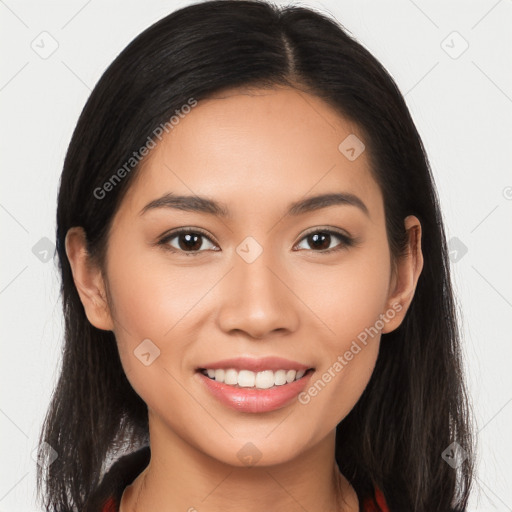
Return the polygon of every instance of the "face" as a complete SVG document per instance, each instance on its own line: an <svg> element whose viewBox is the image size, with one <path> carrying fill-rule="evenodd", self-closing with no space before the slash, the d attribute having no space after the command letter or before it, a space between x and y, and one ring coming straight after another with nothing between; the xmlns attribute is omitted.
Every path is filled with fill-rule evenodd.
<svg viewBox="0 0 512 512"><path fill-rule="evenodd" d="M233 465L243 465L240 450L252 443L261 455L261 464L274 464L290 460L324 440L356 404L371 376L379 351L380 333L392 330L405 312L396 301L382 195L372 176L365 151L356 158L340 142L365 139L357 126L342 118L318 98L287 88L271 90L233 90L199 102L149 154L116 214L109 237L105 273L111 319L123 366L133 388L147 404L154 431L182 440L207 455ZM217 202L227 215L193 209L169 200L171 196L196 196ZM296 204L323 194L340 194L338 200L325 203ZM223 377L242 386L218 382L204 375L203 368L219 380L227 369L246 370L225 372ZM292 370L308 370L302 378ZM256 382L267 390L252 388ZM227 363L222 360L246 357Z"/></svg>

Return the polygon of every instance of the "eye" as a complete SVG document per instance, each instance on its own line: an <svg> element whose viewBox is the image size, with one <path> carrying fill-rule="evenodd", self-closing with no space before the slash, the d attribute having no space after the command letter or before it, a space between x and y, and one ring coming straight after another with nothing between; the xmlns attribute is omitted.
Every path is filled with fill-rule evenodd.
<svg viewBox="0 0 512 512"><path fill-rule="evenodd" d="M302 238L308 244L315 249L321 249L319 250L314 250L314 252L319 252L323 254L340 250L353 245L354 241L351 237L342 233L328 229L317 229L315 231L311 231ZM342 242L333 247L331 244L336 238Z"/></svg>
<svg viewBox="0 0 512 512"><path fill-rule="evenodd" d="M198 228L179 228L164 236L159 240L158 244L173 252L179 252L189 256L195 256L203 252L208 249L218 251L219 249L203 231ZM323 254L334 252L354 245L354 239L347 235L330 229L317 229L308 233L300 240L306 242L310 247L306 249ZM204 240L208 241L212 247L204 247ZM337 238L340 242L333 247L331 244ZM300 243L295 246L299 247Z"/></svg>
<svg viewBox="0 0 512 512"><path fill-rule="evenodd" d="M203 240L207 240L214 249L216 247L211 241L209 237L205 234L200 229L180 228L164 236L157 244L162 245L173 252L181 252L188 256L194 256L198 253L205 252Z"/></svg>

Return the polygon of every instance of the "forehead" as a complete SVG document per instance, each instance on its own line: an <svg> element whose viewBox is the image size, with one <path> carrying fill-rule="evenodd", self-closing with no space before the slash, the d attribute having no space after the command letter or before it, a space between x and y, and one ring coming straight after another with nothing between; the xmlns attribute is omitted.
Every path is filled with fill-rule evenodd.
<svg viewBox="0 0 512 512"><path fill-rule="evenodd" d="M208 196L228 205L231 213L250 207L255 213L281 204L285 205L304 196L330 192L348 192L363 198L373 217L381 206L380 191L370 172L369 161L364 150L356 159L347 159L346 142L360 141L364 143L364 136L357 125L343 117L319 98L291 88L263 89L245 89L228 90L201 101L187 113L182 113L179 120L146 157L124 201L126 207L139 211L148 202L168 192L179 194Z"/></svg>

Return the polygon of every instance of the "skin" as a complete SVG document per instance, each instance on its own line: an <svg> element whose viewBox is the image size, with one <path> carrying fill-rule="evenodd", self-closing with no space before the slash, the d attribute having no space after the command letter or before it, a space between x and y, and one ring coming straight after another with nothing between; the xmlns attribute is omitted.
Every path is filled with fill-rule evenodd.
<svg viewBox="0 0 512 512"><path fill-rule="evenodd" d="M239 356L280 356L315 367L312 384L349 348L358 335L398 303L402 308L380 331L389 333L400 325L411 302L423 266L420 222L413 215L403 220L409 237L409 251L393 265L386 234L382 194L370 171L365 151L352 162L337 147L351 133L364 140L359 129L318 98L290 88L268 89L235 89L202 101L150 152L115 216L109 236L106 266L102 271L88 259L83 229L73 227L66 236L66 248L79 294L91 324L115 333L123 367L134 389L148 405L151 449L151 463L123 493L121 512L154 510L249 511L273 510L358 511L358 501L354 490L337 468L334 457L335 428L357 402L371 377L379 351L379 333L306 405L296 401L276 411L255 414L236 411L218 402L203 386L195 370L204 362ZM230 219L166 208L153 209L141 215L144 205L168 192L205 196L225 203L233 215ZM353 205L334 205L296 217L284 215L289 204L306 196L335 191L355 193L367 206L368 215ZM202 228L208 233L196 257L169 251L155 244L163 234L178 227ZM321 248L338 246L343 242L334 235L319 249L304 236L307 229L336 228L359 239L357 245L322 255ZM143 339L150 339L160 350L160 356L147 367L132 353ZM235 250L248 235L261 245L263 253L249 265ZM262 454L255 466L247 467L236 455L250 441ZM180 236L168 242L179 252Z"/></svg>

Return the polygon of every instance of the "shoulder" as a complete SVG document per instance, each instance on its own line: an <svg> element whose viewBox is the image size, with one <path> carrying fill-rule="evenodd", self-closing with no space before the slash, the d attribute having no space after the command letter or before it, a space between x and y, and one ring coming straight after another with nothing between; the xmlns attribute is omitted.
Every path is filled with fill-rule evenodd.
<svg viewBox="0 0 512 512"><path fill-rule="evenodd" d="M116 503L114 497L109 497L100 512L118 512L119 508L118 504Z"/></svg>
<svg viewBox="0 0 512 512"><path fill-rule="evenodd" d="M120 457L111 467L105 475L102 480L91 499L91 507L89 507L91 512L118 512L119 505L121 497L125 488L132 483L148 464L150 459L150 449L148 445L135 452Z"/></svg>
<svg viewBox="0 0 512 512"><path fill-rule="evenodd" d="M375 494L374 498L368 498L364 499L361 508L362 512L390 512L383 494L381 490L376 487L375 490Z"/></svg>

